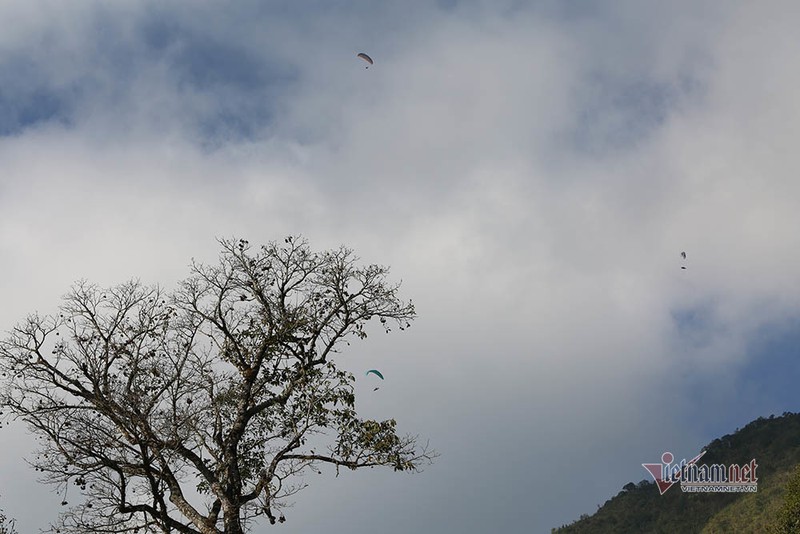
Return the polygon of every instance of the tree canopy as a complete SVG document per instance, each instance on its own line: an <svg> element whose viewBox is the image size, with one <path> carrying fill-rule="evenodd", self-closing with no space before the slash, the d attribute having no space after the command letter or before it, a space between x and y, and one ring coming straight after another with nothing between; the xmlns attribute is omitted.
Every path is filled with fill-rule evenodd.
<svg viewBox="0 0 800 534"><path fill-rule="evenodd" d="M15 526L16 520L8 518L4 512L0 509L0 534L18 534Z"/></svg>
<svg viewBox="0 0 800 534"><path fill-rule="evenodd" d="M386 466L398 471L416 471L437 455L415 436L397 434L395 420L361 420L355 410L354 375L338 365L333 356L353 339L367 338L366 324L376 318L385 331L408 328L415 315L413 305L398 298L399 285L387 282L388 268L376 265L362 266L349 248L313 252L305 239L289 237L254 250L246 240L222 239L219 262L211 266L192 261L189 276L172 292L133 281L105 289L80 281L65 296L57 314L31 315L0 342L1 403L26 424L38 440L39 450L31 462L44 479L65 491L64 510L56 527L62 532L162 532L232 534L248 532L261 515L271 523L283 522L286 500L304 487L301 474L328 464L338 469Z"/></svg>

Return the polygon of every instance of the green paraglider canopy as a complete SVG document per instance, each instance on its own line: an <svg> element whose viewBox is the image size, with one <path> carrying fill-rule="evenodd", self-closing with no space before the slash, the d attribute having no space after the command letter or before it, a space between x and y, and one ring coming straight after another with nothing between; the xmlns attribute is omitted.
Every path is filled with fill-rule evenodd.
<svg viewBox="0 0 800 534"><path fill-rule="evenodd" d="M374 369L368 370L365 375L366 376L367 376L371 373L373 373L377 376L383 380L384 378L382 374L382 373L377 370Z"/></svg>

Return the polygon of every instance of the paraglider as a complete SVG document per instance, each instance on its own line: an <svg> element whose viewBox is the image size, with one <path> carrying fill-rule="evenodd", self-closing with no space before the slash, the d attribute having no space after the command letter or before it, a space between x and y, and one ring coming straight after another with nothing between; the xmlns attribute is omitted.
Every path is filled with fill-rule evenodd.
<svg viewBox="0 0 800 534"><path fill-rule="evenodd" d="M373 369L370 370L365 373L365 376L369 376L370 373L374 374L380 378L381 380L385 380L381 372L377 370ZM378 390L380 388L376 386L373 390L373 392Z"/></svg>
<svg viewBox="0 0 800 534"><path fill-rule="evenodd" d="M371 57L365 53L361 53L357 54L357 57L362 59L368 63L369 65L364 67L368 69L370 64L371 65L375 64L374 63Z"/></svg>
<svg viewBox="0 0 800 534"><path fill-rule="evenodd" d="M681 252L681 255L683 259L686 259L686 252L684 251L685 252Z"/></svg>

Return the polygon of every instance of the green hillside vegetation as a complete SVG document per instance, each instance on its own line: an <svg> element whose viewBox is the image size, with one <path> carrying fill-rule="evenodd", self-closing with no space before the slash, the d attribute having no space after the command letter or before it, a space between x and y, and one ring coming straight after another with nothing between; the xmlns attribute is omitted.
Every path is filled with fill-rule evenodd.
<svg viewBox="0 0 800 534"><path fill-rule="evenodd" d="M785 488L785 492L783 498L783 505L779 512L775 525L774 531L778 534L792 534L800 532L800 465L798 465L791 476Z"/></svg>
<svg viewBox="0 0 800 534"><path fill-rule="evenodd" d="M585 515L571 524L552 529L553 534L613 533L617 534L698 533L707 534L752 533L800 533L800 414L786 412L780 417L759 418L733 434L714 440L705 448L706 452L699 464L746 464L755 457L757 463L758 493L684 493L677 484L661 496L654 481L642 480L639 484L629 483L614 497L610 499L591 516Z"/></svg>

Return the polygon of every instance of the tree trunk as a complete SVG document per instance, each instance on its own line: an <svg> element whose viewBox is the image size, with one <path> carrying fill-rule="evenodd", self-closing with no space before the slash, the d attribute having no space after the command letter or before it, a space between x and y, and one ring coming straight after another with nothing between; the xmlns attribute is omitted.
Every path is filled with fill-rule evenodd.
<svg viewBox="0 0 800 534"><path fill-rule="evenodd" d="M238 509L234 515L233 513L224 515L224 534L244 534L244 533L238 511Z"/></svg>

